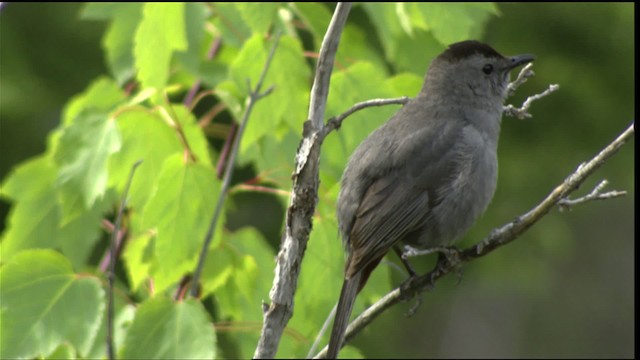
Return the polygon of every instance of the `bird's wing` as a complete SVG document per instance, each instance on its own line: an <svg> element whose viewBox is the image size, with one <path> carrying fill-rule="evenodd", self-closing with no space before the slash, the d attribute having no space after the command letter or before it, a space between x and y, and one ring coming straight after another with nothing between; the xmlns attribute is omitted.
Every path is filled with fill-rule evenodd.
<svg viewBox="0 0 640 360"><path fill-rule="evenodd" d="M429 210L430 196L429 192L413 193L408 186L404 186L402 179L387 176L374 181L366 192L359 208L349 237L351 253L346 275L348 277L362 269L374 260L382 258L391 247L408 233L420 227L425 220Z"/></svg>
<svg viewBox="0 0 640 360"><path fill-rule="evenodd" d="M455 178L459 142L465 122L458 119L435 117L427 121L421 118L418 102L416 106L407 105L398 112L403 116L396 116L365 141L370 141L367 154L359 154L365 158L387 158L388 167L384 167L379 164L360 170L370 178L368 185L353 216L344 220L350 254L346 272L347 277L364 268L370 263L383 257L393 245L408 235L413 236L424 226L428 226L429 213L439 202L445 188ZM405 118L401 125L392 123L401 117ZM395 139L391 144L384 139Z"/></svg>

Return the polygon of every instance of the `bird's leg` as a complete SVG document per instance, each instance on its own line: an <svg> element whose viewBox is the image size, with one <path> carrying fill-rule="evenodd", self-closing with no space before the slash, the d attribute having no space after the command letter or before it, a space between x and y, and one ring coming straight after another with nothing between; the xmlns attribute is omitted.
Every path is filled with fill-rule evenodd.
<svg viewBox="0 0 640 360"><path fill-rule="evenodd" d="M440 270L444 271L447 263L448 263L454 266L456 275L458 278L458 284L461 280L462 276L462 268L456 265L460 263L460 252L458 248L454 246L438 246L422 250L417 249L409 245L405 245L401 257L405 260L410 257L422 256L437 253L439 254L438 260L436 265Z"/></svg>
<svg viewBox="0 0 640 360"><path fill-rule="evenodd" d="M404 255L403 251L397 243L393 248L396 253L399 257L402 263L409 274L410 277L409 281L418 277L417 272L413 268L408 260ZM410 317L415 314L422 303L422 293L416 294L416 302L409 310L405 316Z"/></svg>
<svg viewBox="0 0 640 360"><path fill-rule="evenodd" d="M416 271L415 271L406 257L405 257L403 252L399 245L397 245L393 246L393 248L396 253L399 257L401 261L408 273L410 277L416 277L417 275Z"/></svg>

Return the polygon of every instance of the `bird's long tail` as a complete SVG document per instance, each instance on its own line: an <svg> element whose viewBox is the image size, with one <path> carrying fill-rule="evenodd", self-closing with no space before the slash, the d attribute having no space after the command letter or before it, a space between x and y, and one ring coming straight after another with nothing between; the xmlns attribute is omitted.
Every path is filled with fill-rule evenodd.
<svg viewBox="0 0 640 360"><path fill-rule="evenodd" d="M345 279L343 285L340 296L334 321L326 358L337 358L338 353L342 346L344 336L349 320L355 300L361 286L362 271L358 271L348 279Z"/></svg>

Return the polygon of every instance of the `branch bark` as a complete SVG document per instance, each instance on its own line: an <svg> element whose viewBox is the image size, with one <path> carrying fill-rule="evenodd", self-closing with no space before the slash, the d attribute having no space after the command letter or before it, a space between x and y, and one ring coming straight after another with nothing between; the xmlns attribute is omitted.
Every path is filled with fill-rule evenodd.
<svg viewBox="0 0 640 360"><path fill-rule="evenodd" d="M253 358L274 358L283 332L293 313L293 300L297 284L300 268L312 226L312 217L316 207L319 178L319 161L325 110L333 64L343 29L351 7L351 3L338 3L322 43L311 94L308 119L305 123L302 139L296 154L296 165L292 177L293 183L289 206L287 210L284 233L281 242L281 247L276 259L275 277L270 294L271 304L263 304L264 321L259 340Z"/></svg>
<svg viewBox="0 0 640 360"><path fill-rule="evenodd" d="M566 200L567 196L574 191L591 175L620 149L631 137L634 133L634 122L632 124L593 158L587 162L582 164L560 184L543 200L531 210L499 228L495 229L484 239L471 247L461 250L450 249L446 257L441 257L432 271L422 276L410 278L398 287L390 292L359 315L348 327L345 336L345 343L349 341L364 328L387 309L402 301L406 301L433 287L436 281L449 273L454 272L463 265L488 254L496 249L513 241L546 215L556 206L560 208L567 205ZM592 193L587 196L593 199L602 199L592 194L600 191L603 186L598 186ZM314 358L322 358L326 356L327 347L326 347Z"/></svg>

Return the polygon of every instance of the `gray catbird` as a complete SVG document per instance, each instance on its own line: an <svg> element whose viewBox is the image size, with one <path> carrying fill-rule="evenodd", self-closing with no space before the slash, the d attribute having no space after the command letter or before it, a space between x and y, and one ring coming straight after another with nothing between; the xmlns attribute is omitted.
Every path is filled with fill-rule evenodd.
<svg viewBox="0 0 640 360"><path fill-rule="evenodd" d="M348 252L343 283L327 354L327 358L335 358L339 351L356 296L382 258L392 247L400 242L423 249L450 245L467 231L486 208L493 196L497 178L497 146L504 100L511 70L535 59L530 55L505 57L486 44L471 40L452 44L431 63L421 91L383 125L365 139L353 153L343 174L337 209L340 232Z"/></svg>

